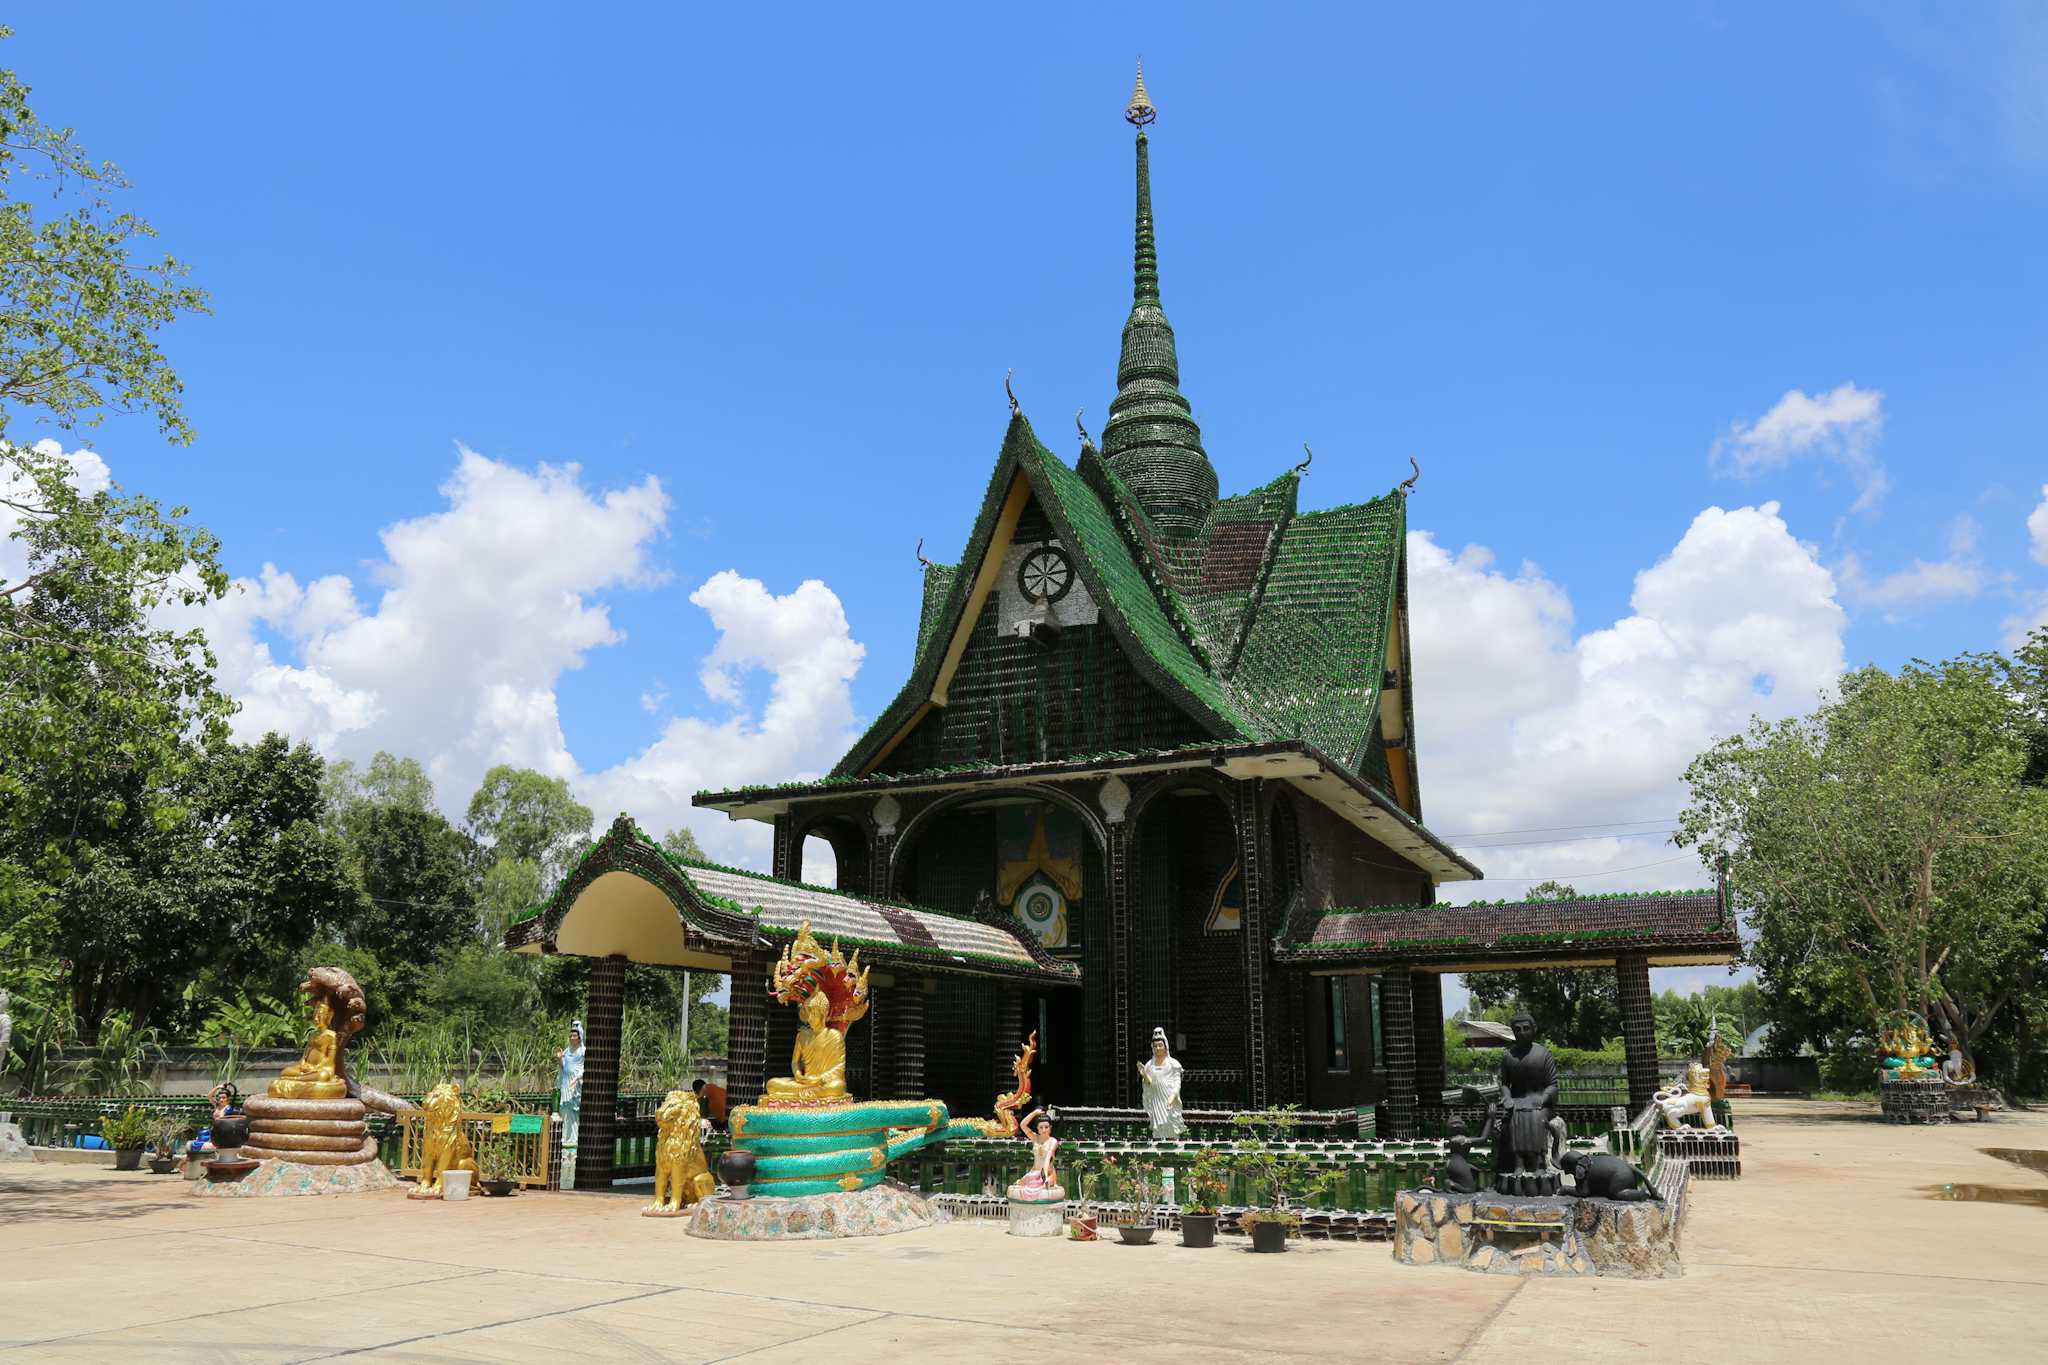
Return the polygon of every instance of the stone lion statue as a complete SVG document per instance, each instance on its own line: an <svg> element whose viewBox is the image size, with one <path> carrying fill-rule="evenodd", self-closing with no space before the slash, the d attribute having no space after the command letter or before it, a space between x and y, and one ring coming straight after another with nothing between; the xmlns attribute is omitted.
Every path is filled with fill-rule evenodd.
<svg viewBox="0 0 2048 1365"><path fill-rule="evenodd" d="M414 1194L423 1197L440 1195L442 1174L450 1170L465 1170L475 1173L478 1169L473 1149L460 1118L462 1110L460 1083L448 1082L436 1086L426 1096L423 1105L423 1146L420 1175Z"/></svg>
<svg viewBox="0 0 2048 1365"><path fill-rule="evenodd" d="M1697 1115L1702 1127L1711 1130L1717 1127L1712 1108L1711 1085L1708 1069L1696 1061L1688 1067L1685 1082L1656 1091L1654 1101L1666 1126L1674 1129L1684 1126L1684 1118Z"/></svg>
<svg viewBox="0 0 2048 1365"><path fill-rule="evenodd" d="M673 1215L714 1194L716 1186L701 1145L700 1110L696 1097L688 1090L671 1090L657 1110L658 1140L655 1155L655 1201L642 1212L656 1216Z"/></svg>

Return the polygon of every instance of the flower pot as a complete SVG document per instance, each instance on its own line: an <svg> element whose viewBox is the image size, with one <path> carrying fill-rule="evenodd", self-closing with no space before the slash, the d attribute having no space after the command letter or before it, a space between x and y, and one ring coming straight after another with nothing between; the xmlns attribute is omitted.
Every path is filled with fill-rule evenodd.
<svg viewBox="0 0 2048 1365"><path fill-rule="evenodd" d="M442 1198L449 1201L466 1200L469 1196L472 1172L468 1170L457 1169L444 1171L441 1178Z"/></svg>
<svg viewBox="0 0 2048 1365"><path fill-rule="evenodd" d="M729 1198L744 1199L750 1197L748 1188L754 1179L756 1165L755 1154L750 1150L742 1148L730 1148L717 1158L717 1172L720 1182L727 1187Z"/></svg>
<svg viewBox="0 0 2048 1365"><path fill-rule="evenodd" d="M170 1156L151 1156L149 1163L152 1173L158 1175L166 1175L171 1174L180 1166L177 1158Z"/></svg>
<svg viewBox="0 0 2048 1365"><path fill-rule="evenodd" d="M516 1182L509 1178L488 1178L480 1182L483 1192L490 1197L509 1197L516 1191Z"/></svg>
<svg viewBox="0 0 2048 1365"><path fill-rule="evenodd" d="M1254 1222L1250 1232L1253 1252L1281 1252L1286 1251L1289 1226L1282 1222L1266 1220Z"/></svg>
<svg viewBox="0 0 2048 1365"><path fill-rule="evenodd" d="M119 1148L115 1150L115 1170L120 1171L134 1171L139 1170L143 1152L142 1148Z"/></svg>
<svg viewBox="0 0 2048 1365"><path fill-rule="evenodd" d="M1147 1224L1118 1224L1117 1229L1120 1240L1127 1245L1149 1245L1156 1230L1154 1226Z"/></svg>
<svg viewBox="0 0 2048 1365"><path fill-rule="evenodd" d="M236 1113L223 1116L213 1121L211 1126L210 1139L216 1149L222 1151L237 1150L247 1142L250 1129L250 1118L245 1114Z"/></svg>
<svg viewBox="0 0 2048 1365"><path fill-rule="evenodd" d="M1182 1245L1191 1248L1213 1248L1218 1219L1216 1214L1190 1214L1182 1215Z"/></svg>

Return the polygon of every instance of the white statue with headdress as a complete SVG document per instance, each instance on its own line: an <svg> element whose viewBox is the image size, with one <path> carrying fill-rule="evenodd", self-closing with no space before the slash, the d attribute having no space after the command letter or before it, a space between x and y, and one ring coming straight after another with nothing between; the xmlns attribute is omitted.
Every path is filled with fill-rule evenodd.
<svg viewBox="0 0 2048 1365"><path fill-rule="evenodd" d="M1143 1086L1143 1101L1152 1137L1157 1140L1174 1139L1185 1135L1187 1130L1182 1116L1181 1093L1183 1066L1170 1053L1164 1028L1155 1027L1151 1036L1151 1057L1137 1065Z"/></svg>

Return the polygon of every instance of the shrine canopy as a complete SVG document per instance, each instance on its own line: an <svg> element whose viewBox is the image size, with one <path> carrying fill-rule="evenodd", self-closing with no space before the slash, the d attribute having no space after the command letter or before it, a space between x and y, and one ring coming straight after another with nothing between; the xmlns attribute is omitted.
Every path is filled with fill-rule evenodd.
<svg viewBox="0 0 2048 1365"><path fill-rule="evenodd" d="M509 925L503 944L515 952L596 957L623 956L636 963L728 972L739 955L779 952L808 921L817 940L861 951L863 963L890 968L1024 980L1043 985L1079 985L1079 968L1051 957L1019 920L1003 912L970 917L911 905L882 902L671 855L623 813L569 872L551 896Z"/></svg>
<svg viewBox="0 0 2048 1365"><path fill-rule="evenodd" d="M1318 912L1298 907L1282 932L1276 960L1329 971L1375 971L1396 966L1412 970L1511 970L1613 965L1621 957L1642 958L1653 967L1720 964L1733 961L1741 948L1735 921L1720 890L1647 892L1458 906L1333 908Z"/></svg>

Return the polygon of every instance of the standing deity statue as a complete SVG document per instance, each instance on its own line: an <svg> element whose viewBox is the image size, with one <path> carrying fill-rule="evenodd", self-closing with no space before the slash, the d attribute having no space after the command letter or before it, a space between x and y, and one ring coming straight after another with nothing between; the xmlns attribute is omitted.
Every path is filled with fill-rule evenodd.
<svg viewBox="0 0 2048 1365"><path fill-rule="evenodd" d="M1495 1191L1508 1194L1536 1195L1557 1193L1559 1182L1553 1156L1557 1144L1555 1128L1558 1080L1555 1062L1548 1050L1535 1040L1536 1024L1527 1009L1518 1009L1511 1022L1516 1041L1505 1049L1501 1064L1501 1082L1505 1097L1494 1115Z"/></svg>
<svg viewBox="0 0 2048 1365"><path fill-rule="evenodd" d="M1183 1066L1169 1052L1166 1032L1156 1026L1151 1035L1151 1058L1137 1065L1143 1087L1143 1100L1152 1137L1156 1140L1167 1140L1184 1136L1187 1130L1182 1116L1181 1093Z"/></svg>
<svg viewBox="0 0 2048 1365"><path fill-rule="evenodd" d="M558 1050L558 1091L563 1147L578 1147L582 1090L585 1062L585 1045L580 1020L572 1020L566 1048Z"/></svg>

